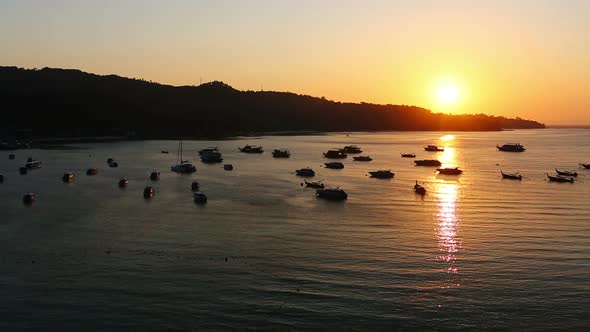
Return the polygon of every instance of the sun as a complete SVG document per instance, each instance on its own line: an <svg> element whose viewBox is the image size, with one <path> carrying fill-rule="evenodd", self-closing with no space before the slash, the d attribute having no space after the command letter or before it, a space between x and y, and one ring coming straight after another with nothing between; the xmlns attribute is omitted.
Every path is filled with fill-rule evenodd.
<svg viewBox="0 0 590 332"><path fill-rule="evenodd" d="M449 105L456 104L459 98L459 91L455 85L450 84L446 84L438 87L436 92L437 98L439 103L443 105Z"/></svg>

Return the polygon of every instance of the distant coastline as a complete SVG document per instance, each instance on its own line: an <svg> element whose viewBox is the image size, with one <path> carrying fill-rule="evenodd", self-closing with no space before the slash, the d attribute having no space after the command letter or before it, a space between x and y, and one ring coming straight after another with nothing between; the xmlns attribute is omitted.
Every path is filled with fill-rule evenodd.
<svg viewBox="0 0 590 332"><path fill-rule="evenodd" d="M177 87L111 75L102 76L75 70L45 68L40 70L11 67L0 67L0 97L6 110L0 128L0 138L58 138L78 140L100 137L123 137L127 139L177 139L181 137L200 139L220 139L239 136L286 135L331 132L378 131L495 131L507 129L522 129L545 128L544 124L532 120L476 114L452 115L432 112L419 106L341 102L315 97L286 92L258 91L239 91L221 82L212 82L194 86L183 86Z"/></svg>
<svg viewBox="0 0 590 332"><path fill-rule="evenodd" d="M546 128L552 129L550 128L559 129L590 129L590 124L586 125L546 125Z"/></svg>

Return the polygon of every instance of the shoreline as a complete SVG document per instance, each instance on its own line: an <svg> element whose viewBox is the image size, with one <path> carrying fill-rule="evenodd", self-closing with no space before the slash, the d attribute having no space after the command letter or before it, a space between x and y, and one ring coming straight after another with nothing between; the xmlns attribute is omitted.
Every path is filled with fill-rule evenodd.
<svg viewBox="0 0 590 332"><path fill-rule="evenodd" d="M348 135L356 133L376 133L399 132L482 132L523 130L540 129L588 129L589 127L563 127L549 126L545 128L522 128L510 129L488 130L464 130L466 131L430 130L419 131L413 130L369 131L353 131L349 132L341 131L316 131L312 130L298 131L281 131L259 132L235 133L234 135L220 136L185 136L180 138L184 140L211 141L235 140L258 137L271 136L312 136L316 135L321 136L339 133ZM26 143L21 143L19 147L0 149L6 151L33 148L45 149L68 148L66 145L80 143L108 143L126 141L146 141L151 140L176 141L180 137L143 137L123 135L119 136L91 136L69 137L38 137L23 139ZM1 141L6 141L10 139L2 139Z"/></svg>

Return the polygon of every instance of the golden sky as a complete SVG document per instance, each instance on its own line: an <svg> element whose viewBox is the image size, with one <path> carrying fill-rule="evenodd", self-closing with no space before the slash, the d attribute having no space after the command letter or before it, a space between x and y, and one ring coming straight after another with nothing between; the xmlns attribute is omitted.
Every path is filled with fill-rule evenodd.
<svg viewBox="0 0 590 332"><path fill-rule="evenodd" d="M76 68L91 72L140 78L175 85L198 84L201 77L204 81L221 80L239 89L289 91L345 101L419 105L437 112L482 113L530 118L550 124L590 124L590 1L507 0L489 1L410 1L380 0L270 1L266 0L170 1L111 0L101 1L56 1L48 2L5 0L0 5L0 64L31 68L51 67ZM438 93L441 88L456 92L456 99L443 103Z"/></svg>

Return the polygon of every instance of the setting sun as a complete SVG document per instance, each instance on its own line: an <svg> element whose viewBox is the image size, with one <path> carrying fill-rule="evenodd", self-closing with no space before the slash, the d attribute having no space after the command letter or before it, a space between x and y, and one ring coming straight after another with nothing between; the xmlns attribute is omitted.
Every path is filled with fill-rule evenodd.
<svg viewBox="0 0 590 332"><path fill-rule="evenodd" d="M457 101L459 97L459 92L455 85L443 85L439 86L436 92L437 98L439 103L444 105L448 105L455 104Z"/></svg>

